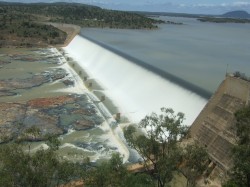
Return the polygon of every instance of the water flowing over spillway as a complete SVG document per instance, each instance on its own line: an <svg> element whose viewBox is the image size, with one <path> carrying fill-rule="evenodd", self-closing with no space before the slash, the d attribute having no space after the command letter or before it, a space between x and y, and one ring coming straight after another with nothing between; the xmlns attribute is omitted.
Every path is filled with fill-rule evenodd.
<svg viewBox="0 0 250 187"><path fill-rule="evenodd" d="M105 95L111 98L118 107L121 114L129 118L131 122L139 122L146 115L152 112L158 112L161 107L172 108L177 112L184 112L186 119L185 124L191 125L202 109L206 105L207 100L197 94L185 89L154 73L141 67L130 61L92 42L87 39L77 35L68 46L64 48L68 55L74 59L82 69L83 69L89 74L90 78L95 79L103 87Z"/></svg>

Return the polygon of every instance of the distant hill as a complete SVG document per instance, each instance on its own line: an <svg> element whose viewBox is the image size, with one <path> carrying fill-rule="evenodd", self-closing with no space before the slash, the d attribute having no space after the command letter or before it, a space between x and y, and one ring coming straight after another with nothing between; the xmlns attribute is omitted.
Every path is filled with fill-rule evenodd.
<svg viewBox="0 0 250 187"><path fill-rule="evenodd" d="M222 15L222 17L233 18L249 19L250 19L250 14L248 12L244 11L230 11L232 12L228 12Z"/></svg>

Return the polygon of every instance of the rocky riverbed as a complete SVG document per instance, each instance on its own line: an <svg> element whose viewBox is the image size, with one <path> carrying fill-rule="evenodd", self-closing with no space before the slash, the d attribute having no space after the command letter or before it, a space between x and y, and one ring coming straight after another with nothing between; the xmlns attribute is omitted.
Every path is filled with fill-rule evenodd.
<svg viewBox="0 0 250 187"><path fill-rule="evenodd" d="M5 49L1 48L0 54L0 143L5 143L13 141L28 141L29 149L32 151L47 147L45 140L48 134L53 135L57 135L61 142L58 154L66 159L80 162L87 157L93 162L111 157L114 152L119 152L124 156L124 160L128 160L129 152L126 146L122 140L122 130L117 124L113 116L115 112L111 113L104 105L106 101L109 105L108 98L103 98L102 91L95 96L94 92L98 87L94 79L88 80L84 78L87 74L84 70L75 65L74 60L66 56L62 49L49 48L37 49ZM91 89L86 89L90 82L94 85Z"/></svg>
<svg viewBox="0 0 250 187"><path fill-rule="evenodd" d="M74 94L70 95L56 97L34 99L29 101L25 103L0 103L0 143L5 142L16 139L28 140L33 141L43 140L48 134L55 135L60 135L66 133L69 129L84 130L94 127L101 124L104 120L98 113L93 103L88 99L86 95L81 95ZM35 134L29 130L32 129L38 129L39 133Z"/></svg>
<svg viewBox="0 0 250 187"><path fill-rule="evenodd" d="M18 94L18 89L29 89L35 87L41 86L43 84L56 81L58 80L62 80L64 78L68 75L66 71L64 69L58 68L59 69L55 69L36 74L32 74L27 78L23 79L19 79L15 78L7 79L0 80L0 97L3 96L9 96ZM65 82L67 80L63 80L63 82L67 85L69 85L69 83Z"/></svg>
<svg viewBox="0 0 250 187"><path fill-rule="evenodd" d="M68 71L62 67L62 62L63 56L52 49L40 49L26 50L24 49L8 50L0 49L4 51L0 56L0 87L0 143L7 142L13 140L24 140L35 141L44 140L47 134L57 135L61 135L65 133L70 129L81 130L89 129L101 124L104 120L98 112L93 102L83 93L79 94L73 93L57 93L56 89L62 89L70 87L74 87L75 81Z"/></svg>

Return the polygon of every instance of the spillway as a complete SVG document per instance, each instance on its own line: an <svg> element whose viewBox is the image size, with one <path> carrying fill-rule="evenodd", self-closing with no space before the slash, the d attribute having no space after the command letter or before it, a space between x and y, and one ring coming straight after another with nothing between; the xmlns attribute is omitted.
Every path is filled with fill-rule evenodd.
<svg viewBox="0 0 250 187"><path fill-rule="evenodd" d="M146 115L152 112L158 112L161 107L172 108L177 112L184 112L186 120L185 124L190 126L207 102L207 99L188 89L178 85L150 70L138 65L129 59L121 56L83 37L78 35L72 41L68 46L63 49L68 53L68 55L74 59L78 64L82 68L88 73L90 77L98 81L99 84L103 87L105 94L111 98L117 106L121 114L129 118L131 122L139 122Z"/></svg>

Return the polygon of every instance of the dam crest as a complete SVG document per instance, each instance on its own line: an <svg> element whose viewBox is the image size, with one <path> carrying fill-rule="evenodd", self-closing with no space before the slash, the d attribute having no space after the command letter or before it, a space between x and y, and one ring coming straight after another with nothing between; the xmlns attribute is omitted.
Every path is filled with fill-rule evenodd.
<svg viewBox="0 0 250 187"><path fill-rule="evenodd" d="M177 112L182 112L185 114L186 118L185 124L191 125L207 102L207 99L193 91L192 86L190 90L171 81L154 71L150 71L150 68L145 68L141 65L132 61L133 59L124 58L124 57L97 44L92 41L81 36L77 35L68 46L64 48L68 56L74 59L79 69L78 71L86 71L89 79L93 79L100 84L102 88L102 92L114 102L122 116L128 117L131 122L138 122L148 114L154 112L158 112L161 107L172 108Z"/></svg>

